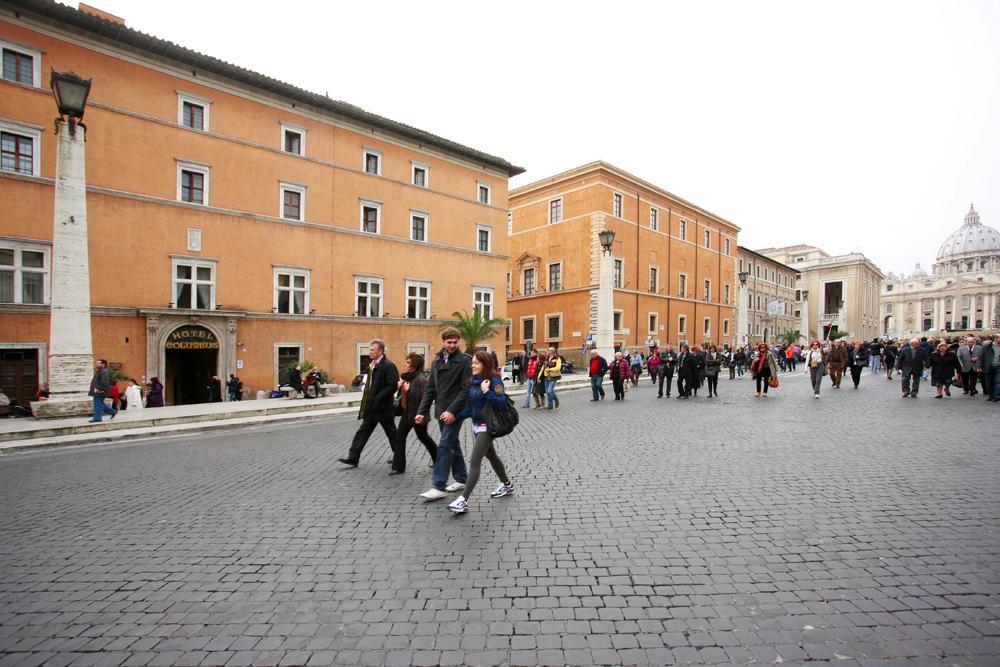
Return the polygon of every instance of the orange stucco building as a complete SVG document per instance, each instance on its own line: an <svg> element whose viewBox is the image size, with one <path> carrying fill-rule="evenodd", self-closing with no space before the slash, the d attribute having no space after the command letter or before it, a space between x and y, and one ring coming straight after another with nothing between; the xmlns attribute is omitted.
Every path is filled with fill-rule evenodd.
<svg viewBox="0 0 1000 667"><path fill-rule="evenodd" d="M522 170L502 159L129 29L117 18L41 0L0 0L0 40L5 66L0 86L0 129L4 137L0 179L0 357L5 391L23 396L45 379L52 267L53 203L56 155L52 121L57 112L45 72L73 70L93 82L85 119L93 352L130 376L164 378L168 403L200 401L208 376L238 373L248 389L271 389L289 361L311 361L346 385L365 367L367 342L377 336L386 340L390 357L400 361L408 350L435 351L439 324L454 311L480 308L497 317L505 317L504 284L508 252L505 230L508 178Z"/></svg>
<svg viewBox="0 0 1000 667"><path fill-rule="evenodd" d="M508 293L509 347L514 350L553 346L570 359L580 359L588 335L596 331L600 255L598 232L605 228L616 232L612 250L614 345L631 349L681 341L731 343L735 335L736 263L738 226L637 177L604 162L594 162L510 191Z"/></svg>

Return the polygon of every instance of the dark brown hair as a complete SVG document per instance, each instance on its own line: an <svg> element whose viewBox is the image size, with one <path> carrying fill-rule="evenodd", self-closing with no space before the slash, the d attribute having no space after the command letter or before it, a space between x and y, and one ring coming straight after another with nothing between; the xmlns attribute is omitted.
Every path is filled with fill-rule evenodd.
<svg viewBox="0 0 1000 667"><path fill-rule="evenodd" d="M418 373L423 371L425 361L423 355L415 352L411 352L404 358L410 365L413 371Z"/></svg>
<svg viewBox="0 0 1000 667"><path fill-rule="evenodd" d="M482 376L485 378L491 378L497 376L499 374L495 366L492 354L484 350L476 350L473 357L482 364L483 370Z"/></svg>

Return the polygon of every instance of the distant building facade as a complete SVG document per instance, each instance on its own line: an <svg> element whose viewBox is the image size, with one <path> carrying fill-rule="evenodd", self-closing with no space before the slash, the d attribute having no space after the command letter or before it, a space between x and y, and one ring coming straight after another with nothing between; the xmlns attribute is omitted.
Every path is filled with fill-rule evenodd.
<svg viewBox="0 0 1000 667"><path fill-rule="evenodd" d="M510 191L510 257L507 280L509 330L508 345L516 350L555 346L567 357L580 359L589 334L595 333L601 248L597 234L605 228L616 232L612 250L614 347L634 349L677 341L731 343L735 334L736 264L738 226L633 175L604 162L594 162Z"/></svg>
<svg viewBox="0 0 1000 667"><path fill-rule="evenodd" d="M766 248L756 252L785 264L796 272L796 309L800 314L802 334L810 339L824 339L832 332L845 332L853 339L871 340L882 334L879 318L881 284L885 276L878 267L860 252L833 256L820 249L810 245L795 245L779 248Z"/></svg>
<svg viewBox="0 0 1000 667"><path fill-rule="evenodd" d="M891 336L907 336L951 332L983 332L987 330L1000 330L1000 231L983 224L978 213L971 205L961 227L947 237L941 245L930 276L917 264L912 273L902 275L888 274L882 293L882 327L885 334Z"/></svg>
<svg viewBox="0 0 1000 667"><path fill-rule="evenodd" d="M738 259L738 274L746 273L747 320L746 327L747 342L752 344L762 342L772 344L780 341L785 334L799 329L800 320L796 308L796 272L784 264L740 245Z"/></svg>
<svg viewBox="0 0 1000 667"><path fill-rule="evenodd" d="M284 380L284 369L298 361L312 361L344 385L367 366L367 341L383 337L397 362L410 350L431 353L439 346L438 326L451 312L480 310L493 317L505 317L507 178L522 171L505 160L129 29L120 20L43 0L0 0L0 46L3 54L0 111L3 150L0 187L5 212L0 218L0 362L5 392L26 399L47 376L56 140L51 129L56 110L45 72L73 70L94 81L87 113L87 191L94 354L130 377L164 379L168 404L204 401L209 376L237 373L249 389L270 389ZM504 345L499 335L487 345Z"/></svg>

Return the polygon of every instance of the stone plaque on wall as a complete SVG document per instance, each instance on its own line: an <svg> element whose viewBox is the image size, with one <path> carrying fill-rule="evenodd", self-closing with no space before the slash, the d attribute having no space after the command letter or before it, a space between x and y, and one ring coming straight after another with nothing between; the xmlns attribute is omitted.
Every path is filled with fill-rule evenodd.
<svg viewBox="0 0 1000 667"><path fill-rule="evenodd" d="M187 228L187 250L190 251L200 252L202 249L202 238L200 229L192 228Z"/></svg>

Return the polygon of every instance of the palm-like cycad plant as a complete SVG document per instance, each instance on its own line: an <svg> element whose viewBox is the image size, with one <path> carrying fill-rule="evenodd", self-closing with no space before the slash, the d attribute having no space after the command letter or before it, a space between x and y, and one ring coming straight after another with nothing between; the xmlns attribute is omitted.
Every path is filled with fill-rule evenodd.
<svg viewBox="0 0 1000 667"><path fill-rule="evenodd" d="M479 343L490 338L506 326L506 321L496 318L485 319L480 310L476 308L471 315L464 311L456 311L452 313L452 319L443 321L440 328L453 327L458 330L466 345L466 352L471 355Z"/></svg>

